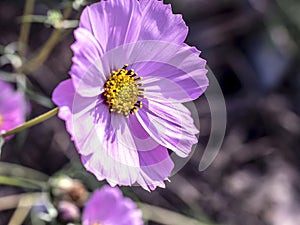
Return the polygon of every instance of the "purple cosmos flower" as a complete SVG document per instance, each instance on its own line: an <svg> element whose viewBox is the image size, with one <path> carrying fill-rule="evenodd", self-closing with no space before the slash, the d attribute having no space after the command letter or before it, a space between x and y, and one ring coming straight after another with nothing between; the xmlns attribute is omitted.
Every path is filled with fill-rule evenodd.
<svg viewBox="0 0 300 225"><path fill-rule="evenodd" d="M142 214L140 210L137 209L135 203L131 199L123 197L121 192L118 188L114 188L107 186L103 186L100 190L96 190L86 204L83 211L82 220L82 225L142 225L143 223L141 218Z"/></svg>
<svg viewBox="0 0 300 225"><path fill-rule="evenodd" d="M74 56L71 71L71 79L62 82L55 90L53 94L53 100L60 108L59 115L66 123L67 129L75 143L77 149L81 156L84 166L100 180L106 179L111 185L130 185L137 183L147 190L154 190L157 186L164 187L164 182L170 175L174 166L167 149L174 151L180 157L187 157L197 140L195 135L199 132L195 126L190 112L182 103L197 99L205 90L208 85L205 66L207 62L199 57L200 51L184 44L188 29L180 15L174 15L170 6L156 0L110 0L97 3L85 8L82 14L79 27L74 33L76 41L72 46Z"/></svg>
<svg viewBox="0 0 300 225"><path fill-rule="evenodd" d="M1 133L5 131L7 131L23 123L24 123L25 116L26 110L26 103L23 95L15 91L14 90L11 85L1 80L0 81L0 87L1 91L0 100L0 131Z"/></svg>

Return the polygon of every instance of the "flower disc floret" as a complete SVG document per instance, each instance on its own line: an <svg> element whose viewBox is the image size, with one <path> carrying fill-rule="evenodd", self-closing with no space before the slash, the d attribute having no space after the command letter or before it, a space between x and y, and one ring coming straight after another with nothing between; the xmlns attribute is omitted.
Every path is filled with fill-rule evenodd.
<svg viewBox="0 0 300 225"><path fill-rule="evenodd" d="M112 71L110 78L106 82L104 88L104 96L111 112L116 112L127 116L134 113L138 111L138 109L142 107L142 102L137 99L143 95L143 89L140 88L141 84L137 82L142 79L142 77L138 77L134 70L128 70L126 69L128 65L125 65L124 67L116 71Z"/></svg>

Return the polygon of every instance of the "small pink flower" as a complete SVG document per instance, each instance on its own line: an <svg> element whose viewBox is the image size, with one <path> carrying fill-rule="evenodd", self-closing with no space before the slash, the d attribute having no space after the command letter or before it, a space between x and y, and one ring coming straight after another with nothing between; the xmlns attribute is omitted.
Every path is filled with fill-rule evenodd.
<svg viewBox="0 0 300 225"><path fill-rule="evenodd" d="M96 190L92 195L86 204L83 211L82 220L82 225L142 225L143 223L142 218L141 220L142 215L141 210L137 209L135 203L131 199L123 197L121 192L118 188L114 188L107 186L103 186L100 190Z"/></svg>
<svg viewBox="0 0 300 225"><path fill-rule="evenodd" d="M1 92L0 97L0 132L2 133L16 127L21 124L24 123L26 111L26 102L23 95L17 92L13 89L11 85L1 80L0 81L0 88Z"/></svg>
<svg viewBox="0 0 300 225"><path fill-rule="evenodd" d="M191 151L193 145L197 143L196 135L199 131L195 126L190 112L182 103L197 99L206 89L208 82L205 69L206 61L199 57L200 52L196 49L188 46L184 43L188 30L181 15L174 15L170 6L156 0L109 0L97 3L85 8L81 16L79 28L74 33L76 41L71 47L74 54L72 67L70 72L71 78L59 84L53 94L53 100L60 108L59 117L66 121L66 127L72 138L81 157L85 168L94 174L98 180L106 180L112 185L131 185L137 183L147 190L154 190L157 186L165 187L164 180L168 179L174 166L168 152L168 148L181 157L187 157Z"/></svg>

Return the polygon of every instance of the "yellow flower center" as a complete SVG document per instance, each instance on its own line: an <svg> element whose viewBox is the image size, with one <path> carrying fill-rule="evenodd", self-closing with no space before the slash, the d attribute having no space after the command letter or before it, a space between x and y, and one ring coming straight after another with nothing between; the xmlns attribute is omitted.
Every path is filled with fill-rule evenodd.
<svg viewBox="0 0 300 225"><path fill-rule="evenodd" d="M100 223L96 222L91 225L102 225Z"/></svg>
<svg viewBox="0 0 300 225"><path fill-rule="evenodd" d="M1 114L0 115L0 124L1 126L3 122L3 118Z"/></svg>
<svg viewBox="0 0 300 225"><path fill-rule="evenodd" d="M142 84L138 82L143 78L137 76L133 69L127 70L128 65L127 64L122 68L112 72L110 78L106 82L104 86L104 95L106 102L109 106L110 112L114 112L122 114L126 116L126 118L129 114L133 114L136 112L142 107L142 102L138 100L140 97L143 98L144 90L145 89L141 88Z"/></svg>

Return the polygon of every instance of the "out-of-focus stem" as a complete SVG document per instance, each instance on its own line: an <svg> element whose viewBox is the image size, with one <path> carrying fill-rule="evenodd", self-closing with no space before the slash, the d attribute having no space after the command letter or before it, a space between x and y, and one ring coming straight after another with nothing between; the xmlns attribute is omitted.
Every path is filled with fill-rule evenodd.
<svg viewBox="0 0 300 225"><path fill-rule="evenodd" d="M1 201L0 207L0 211L9 210L13 209L17 207L21 199L22 199L25 197L30 197L33 199L37 200L43 198L43 199L47 199L47 193L41 192L35 193L37 192L32 192L34 193L29 193L13 195L6 196L0 197L0 203ZM24 207L30 207L31 203L29 202L23 202L25 203L21 206ZM44 204L42 203L41 203L39 204ZM37 203L36 205L38 205Z"/></svg>
<svg viewBox="0 0 300 225"><path fill-rule="evenodd" d="M18 205L8 224L9 225L22 225L25 220L27 216L34 204L37 199L30 195L26 195L21 197L18 203Z"/></svg>
<svg viewBox="0 0 300 225"><path fill-rule="evenodd" d="M20 56L23 57L25 56L26 52L28 39L31 25L31 23L22 23L21 28L19 40L19 45L18 47ZM28 16L28 15L32 14L34 8L35 0L26 0L26 2L24 10L23 16Z"/></svg>
<svg viewBox="0 0 300 225"><path fill-rule="evenodd" d="M26 129L42 122L54 116L58 113L58 108L55 108L33 119L28 121L21 125L17 127L2 134L1 135L2 137L6 137L17 133L22 131Z"/></svg>
<svg viewBox="0 0 300 225"><path fill-rule="evenodd" d="M29 179L23 178L19 178L13 177L1 176L0 174L0 184L2 185L6 185L18 187L24 188L35 189L40 190L46 188L45 182L42 182Z"/></svg>
<svg viewBox="0 0 300 225"><path fill-rule="evenodd" d="M49 177L49 176L39 171L17 164L5 162L0 162L0 176L13 177L20 177L26 179L33 179L33 180L45 182L48 181Z"/></svg>
<svg viewBox="0 0 300 225"><path fill-rule="evenodd" d="M142 210L144 219L149 220L156 222L160 224L169 225L183 225L181 224L190 225L211 225L213 224L198 221L194 219L185 216L162 208L150 205L143 203L138 203L138 207Z"/></svg>
<svg viewBox="0 0 300 225"><path fill-rule="evenodd" d="M31 59L20 69L23 73L27 74L32 72L39 68L45 61L48 57L51 52L56 45L61 39L61 37L65 29L61 29L57 28L58 29L53 30L49 38L37 55L36 55ZM69 3L64 10L62 20L66 20L70 15L72 11L72 5L73 4Z"/></svg>
<svg viewBox="0 0 300 225"><path fill-rule="evenodd" d="M61 32L62 34L62 29L55 29L52 33L50 37L45 44L38 54L24 65L21 69L22 72L26 74L30 73L34 71L40 67L45 61L52 50L58 42L60 40Z"/></svg>

